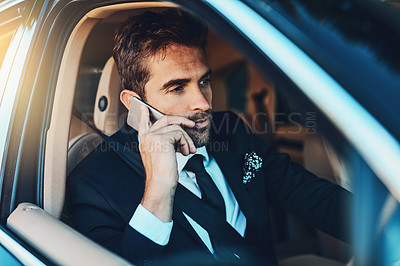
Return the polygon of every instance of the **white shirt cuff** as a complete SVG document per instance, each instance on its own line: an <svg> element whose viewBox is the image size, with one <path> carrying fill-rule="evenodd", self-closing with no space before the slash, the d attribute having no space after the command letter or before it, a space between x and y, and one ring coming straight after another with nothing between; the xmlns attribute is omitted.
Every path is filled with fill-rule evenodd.
<svg viewBox="0 0 400 266"><path fill-rule="evenodd" d="M165 223L163 222L157 217L145 208L140 204L139 204L130 221L129 225L134 229L149 239L159 245L164 246L168 244L169 240L172 230L173 225L173 221Z"/></svg>

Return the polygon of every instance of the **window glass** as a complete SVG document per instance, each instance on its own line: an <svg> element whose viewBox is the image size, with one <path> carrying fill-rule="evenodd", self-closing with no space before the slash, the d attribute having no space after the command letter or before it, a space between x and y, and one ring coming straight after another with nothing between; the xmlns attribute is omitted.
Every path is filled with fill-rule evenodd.
<svg viewBox="0 0 400 266"><path fill-rule="evenodd" d="M26 1L0 1L0 61L0 66L2 65L7 51L13 37L18 27L22 22L22 17L24 12L26 8Z"/></svg>

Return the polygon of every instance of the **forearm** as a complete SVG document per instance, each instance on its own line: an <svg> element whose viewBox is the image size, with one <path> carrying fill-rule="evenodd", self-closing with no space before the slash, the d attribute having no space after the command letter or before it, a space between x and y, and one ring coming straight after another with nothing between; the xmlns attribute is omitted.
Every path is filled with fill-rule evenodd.
<svg viewBox="0 0 400 266"><path fill-rule="evenodd" d="M148 182L147 180L144 194L141 203L142 206L154 215L163 222L171 222L172 218L173 205L176 185L161 184L154 179L150 179Z"/></svg>

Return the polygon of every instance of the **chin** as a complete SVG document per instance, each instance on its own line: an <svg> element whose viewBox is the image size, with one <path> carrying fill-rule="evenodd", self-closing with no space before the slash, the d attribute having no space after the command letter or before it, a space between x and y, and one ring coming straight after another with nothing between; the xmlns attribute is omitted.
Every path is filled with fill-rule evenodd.
<svg viewBox="0 0 400 266"><path fill-rule="evenodd" d="M210 126L206 126L206 127L200 129L186 128L185 129L189 136L193 141L196 148L198 148L204 146L208 144L210 139Z"/></svg>

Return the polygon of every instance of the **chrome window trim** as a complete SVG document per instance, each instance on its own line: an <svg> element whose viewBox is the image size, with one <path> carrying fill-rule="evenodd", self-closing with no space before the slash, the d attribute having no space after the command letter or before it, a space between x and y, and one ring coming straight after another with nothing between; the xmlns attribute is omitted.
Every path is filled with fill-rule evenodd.
<svg viewBox="0 0 400 266"><path fill-rule="evenodd" d="M388 188L394 197L400 202L400 180L397 175L400 171L400 144L364 107L353 98L329 75L298 47L272 25L252 9L240 1L220 0L203 0L224 16L244 34L292 80L303 92L332 122L355 147L376 174Z"/></svg>
<svg viewBox="0 0 400 266"><path fill-rule="evenodd" d="M0 244L4 247L24 265L34 265L32 266L41 265L46 265L43 263L37 258L24 248L1 229L0 230Z"/></svg>

